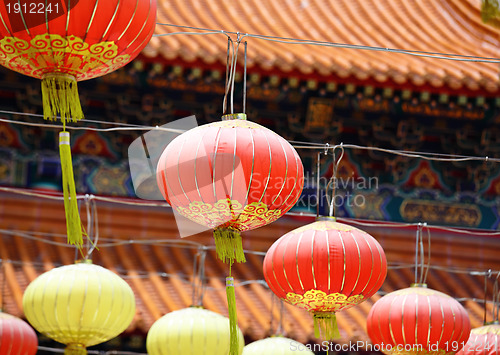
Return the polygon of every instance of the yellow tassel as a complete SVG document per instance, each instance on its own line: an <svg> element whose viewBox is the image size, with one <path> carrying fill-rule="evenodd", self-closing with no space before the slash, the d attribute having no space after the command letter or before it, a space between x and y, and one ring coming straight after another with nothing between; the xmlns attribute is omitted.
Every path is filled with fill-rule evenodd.
<svg viewBox="0 0 500 355"><path fill-rule="evenodd" d="M315 312L313 316L314 322L315 336L318 338L322 337L327 340L331 340L340 338L340 335L337 324L335 312Z"/></svg>
<svg viewBox="0 0 500 355"><path fill-rule="evenodd" d="M66 219L68 243L77 245L79 247L83 245L82 228L76 195L76 190L73 171L70 142L70 137L69 132L63 132L65 131L59 133L59 144L62 174L62 180L64 200L64 204Z"/></svg>
<svg viewBox="0 0 500 355"><path fill-rule="evenodd" d="M64 352L64 355L86 355L87 353L85 346L78 344L69 344L66 348Z"/></svg>
<svg viewBox="0 0 500 355"><path fill-rule="evenodd" d="M243 250L242 244L242 240L240 232L236 230L230 229L215 229L213 233L216 247L216 251L219 259L226 263L232 264L236 261L237 262L246 262Z"/></svg>
<svg viewBox="0 0 500 355"><path fill-rule="evenodd" d="M233 277L226 277L226 292L228 304L228 309L230 324L230 348L229 355L239 355L239 334L237 324L237 320L236 305L234 285L234 281Z"/></svg>
<svg viewBox="0 0 500 355"><path fill-rule="evenodd" d="M52 73L44 76L42 80L42 94L44 117L46 119L53 120L57 119L58 114L59 114L64 125L69 120L74 122L84 118L78 93L76 77L61 73Z"/></svg>

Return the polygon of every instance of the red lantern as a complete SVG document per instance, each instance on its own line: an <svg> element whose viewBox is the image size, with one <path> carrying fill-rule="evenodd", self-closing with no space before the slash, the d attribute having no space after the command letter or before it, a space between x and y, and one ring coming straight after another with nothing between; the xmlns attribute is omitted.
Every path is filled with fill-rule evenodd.
<svg viewBox="0 0 500 355"><path fill-rule="evenodd" d="M349 308L364 301L378 291L386 278L387 266L385 254L379 243L367 233L354 227L336 222L334 218L326 217L313 223L294 230L284 235L273 244L265 256L263 268L266 281L272 291L280 298L289 303L311 312L315 321L315 333L318 338L322 332L328 340L339 336L336 324L335 312Z"/></svg>
<svg viewBox="0 0 500 355"><path fill-rule="evenodd" d="M4 6L0 6L0 15L2 19L0 26L0 64L19 73L41 79L44 104L44 118L54 119L59 111L63 119L68 118L75 120L83 118L79 103L76 82L101 76L124 66L137 56L149 41L154 31L156 16L156 0L82 0L68 1L52 0L35 2L31 1L4 0ZM37 11L32 10L34 4Z"/></svg>
<svg viewBox="0 0 500 355"><path fill-rule="evenodd" d="M466 310L453 298L443 293L428 288L423 284L416 284L415 286L395 291L384 296L375 303L369 313L367 321L367 332L373 342L378 345L384 354L433 354L437 355L454 354L463 347L470 334L470 321Z"/></svg>
<svg viewBox="0 0 500 355"><path fill-rule="evenodd" d="M75 0L71 1L51 0L36 1L18 0L4 0L0 10L0 64L17 72L36 78L42 79L42 92L44 119L55 119L59 114L63 123L64 131L60 133L60 150L64 199L69 242L81 246L83 242L81 223L78 211L70 148L69 133L65 132L65 124L67 120L77 121L83 118L77 88L77 81L89 79L104 75L125 65L137 56L150 40L154 30L156 18L156 0Z"/></svg>
<svg viewBox="0 0 500 355"><path fill-rule="evenodd" d="M1 312L0 313L0 354L5 355L33 355L37 353L38 345L37 337L35 331L24 321L14 316Z"/></svg>
<svg viewBox="0 0 500 355"><path fill-rule="evenodd" d="M478 328L472 329L470 336L468 340L461 350L456 355L500 355L500 325L498 321L491 324L486 325Z"/></svg>
<svg viewBox="0 0 500 355"><path fill-rule="evenodd" d="M179 136L168 145L158 161L157 180L163 196L179 214L191 220L214 230L214 234L218 255L224 262L245 261L242 249L240 232L258 228L276 220L292 208L300 196L303 185L303 168L300 158L294 148L284 139L270 130L255 123L247 121L245 114L232 114L223 116L223 121L204 125L190 130Z"/></svg>

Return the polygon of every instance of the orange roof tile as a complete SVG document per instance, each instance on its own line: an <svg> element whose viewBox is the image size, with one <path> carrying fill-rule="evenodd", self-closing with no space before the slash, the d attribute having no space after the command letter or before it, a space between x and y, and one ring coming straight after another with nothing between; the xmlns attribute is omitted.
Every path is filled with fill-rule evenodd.
<svg viewBox="0 0 500 355"><path fill-rule="evenodd" d="M128 331L147 332L154 321L167 312L192 305L192 287L194 260L199 250L186 244L178 237L174 219L169 207L133 207L99 201L97 205L99 220L99 250L93 253L94 262L122 275L136 294L137 313ZM75 257L75 249L66 245L63 202L0 192L0 256L3 261L3 270L0 274L0 285L4 285L4 311L22 317L22 294L27 285L40 274L56 266L72 263ZM436 267L449 267L482 270L500 270L499 238L455 235L437 229L432 232L432 265ZM274 329L278 326L279 307L268 288L260 282L237 287L236 292L239 325L247 338L255 340L268 336L272 312ZM360 227L376 237L383 247L390 264L403 263L411 265L414 258L415 228ZM458 298L484 298L484 276L431 269L428 279L429 286ZM228 267L217 260L213 250L207 250L205 266L207 285L203 303L207 309L227 315L227 307L224 280ZM366 318L372 305L381 295L376 295L360 305L339 313L337 317L343 342L368 339L366 332ZM281 235L309 221L285 217L270 225L244 234L244 248L264 252ZM284 330L286 335L301 342L315 341L312 320L306 312L287 304L284 308ZM248 254L246 263L233 266L233 273L237 284L250 280L263 280L262 254ZM390 268L382 291L388 292L409 286L413 281L413 268ZM464 305L469 312L473 327L481 326L483 318L483 306L473 301L466 301ZM207 232L184 240L213 246L211 234ZM492 307L488 305L488 319L491 319Z"/></svg>
<svg viewBox="0 0 500 355"><path fill-rule="evenodd" d="M346 0L329 1L315 0L284 0L255 2L250 0L232 1L164 0L159 2L156 35L186 30L181 28L161 25L169 24L253 34L378 47L500 58L500 42L499 31L481 22L480 13L480 0L433 0L411 1L392 0L376 1ZM376 51L321 47L301 44L289 44L265 41L261 39L247 37L249 71L256 67L267 70L321 75L325 80L344 78L375 81L381 85L393 84L418 86L427 85L438 88L445 86L451 89L485 90L491 92L498 91L498 64L468 62L426 58L385 51ZM222 34L195 36L178 34L173 36L154 37L142 53L148 57L161 56L168 60L179 59L186 62L201 61L207 64L226 64L227 38Z"/></svg>

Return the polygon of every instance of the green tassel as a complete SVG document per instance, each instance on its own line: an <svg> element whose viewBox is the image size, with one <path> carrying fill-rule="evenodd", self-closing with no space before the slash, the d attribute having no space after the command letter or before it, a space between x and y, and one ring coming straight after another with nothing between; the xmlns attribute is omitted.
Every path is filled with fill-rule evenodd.
<svg viewBox="0 0 500 355"><path fill-rule="evenodd" d="M241 263L246 261L242 245L242 240L240 232L236 230L230 229L215 229L213 233L215 242L217 255L219 259L226 263L233 264L235 261Z"/></svg>
<svg viewBox="0 0 500 355"><path fill-rule="evenodd" d="M85 346L78 344L69 344L66 348L64 352L64 355L86 355L87 353Z"/></svg>
<svg viewBox="0 0 500 355"><path fill-rule="evenodd" d="M69 132L62 131L59 135L59 144L62 174L62 180L67 230L68 239L68 243L76 245L80 248L83 244L82 229L77 200L76 195L76 190L73 171L70 142L70 137Z"/></svg>
<svg viewBox="0 0 500 355"><path fill-rule="evenodd" d="M337 324L336 316L334 312L315 312L313 316L314 320L314 324L315 336L318 338L322 337L327 340L331 340L340 338L340 335Z"/></svg>
<svg viewBox="0 0 500 355"><path fill-rule="evenodd" d="M226 292L228 304L228 309L230 324L230 348L229 355L239 355L239 335L237 323L236 302L235 298L234 281L233 277L226 277Z"/></svg>
<svg viewBox="0 0 500 355"><path fill-rule="evenodd" d="M64 125L68 120L75 121L83 119L84 117L79 98L76 78L73 76L61 73L52 73L44 76L42 80L42 95L44 119L55 120L59 114Z"/></svg>
<svg viewBox="0 0 500 355"><path fill-rule="evenodd" d="M484 23L487 23L492 25L496 27L500 27L499 19L500 15L500 10L499 1L497 0L482 0L481 11L481 18Z"/></svg>

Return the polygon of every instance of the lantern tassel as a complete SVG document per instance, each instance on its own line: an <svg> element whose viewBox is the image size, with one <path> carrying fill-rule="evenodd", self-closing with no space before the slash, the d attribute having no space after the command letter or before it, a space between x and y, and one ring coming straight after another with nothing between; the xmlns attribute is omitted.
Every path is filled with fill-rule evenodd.
<svg viewBox="0 0 500 355"><path fill-rule="evenodd" d="M62 180L64 200L64 204L66 219L68 243L81 247L83 243L82 230L76 195L76 190L73 171L70 142L70 137L69 132L62 131L59 135L59 145L62 173Z"/></svg>
<svg viewBox="0 0 500 355"><path fill-rule="evenodd" d="M228 310L230 325L230 348L229 355L239 355L239 345L237 321L236 305L234 285L234 277L226 277L226 292L228 304Z"/></svg>
<svg viewBox="0 0 500 355"><path fill-rule="evenodd" d="M340 338L340 335L337 324L336 316L334 312L315 312L313 317L314 319L314 324L315 336L318 338L322 337L326 339L326 340L330 340Z"/></svg>
<svg viewBox="0 0 500 355"><path fill-rule="evenodd" d="M78 93L76 77L70 75L61 73L52 73L44 76L42 80L42 95L44 119L53 120L57 119L59 113L63 125L67 120L76 121L84 118Z"/></svg>
<svg viewBox="0 0 500 355"><path fill-rule="evenodd" d="M219 259L226 263L233 264L235 261L241 263L246 261L243 250L241 234L237 230L229 229L224 229L215 229L213 233L215 242L217 255Z"/></svg>
<svg viewBox="0 0 500 355"><path fill-rule="evenodd" d="M70 344L65 348L64 355L87 355L87 350L85 347L85 346L78 344Z"/></svg>

